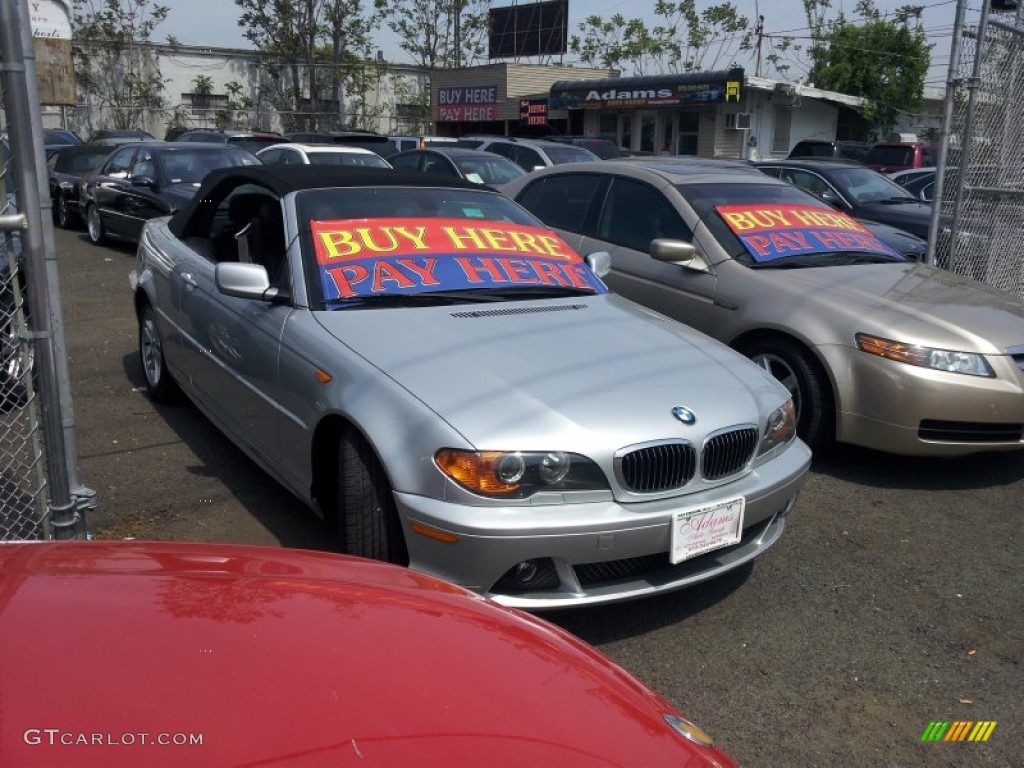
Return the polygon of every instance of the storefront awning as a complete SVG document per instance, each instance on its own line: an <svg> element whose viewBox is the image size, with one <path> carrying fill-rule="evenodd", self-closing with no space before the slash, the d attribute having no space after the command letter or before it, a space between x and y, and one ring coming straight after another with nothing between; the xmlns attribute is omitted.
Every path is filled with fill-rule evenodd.
<svg viewBox="0 0 1024 768"><path fill-rule="evenodd" d="M627 108L693 105L707 103L740 101L744 79L744 68L735 68L731 70L624 78L609 78L589 80L559 81L552 85L550 91L552 109Z"/></svg>

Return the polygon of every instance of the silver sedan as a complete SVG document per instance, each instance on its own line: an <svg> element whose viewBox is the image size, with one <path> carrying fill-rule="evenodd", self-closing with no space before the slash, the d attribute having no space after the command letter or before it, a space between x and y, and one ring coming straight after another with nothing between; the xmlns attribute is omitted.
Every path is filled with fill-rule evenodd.
<svg viewBox="0 0 1024 768"><path fill-rule="evenodd" d="M540 608L623 600L691 585L748 562L779 539L809 467L810 451L795 435L794 407L786 389L756 365L714 340L608 292L601 278L608 268L607 254L583 259L553 232L504 195L467 183L443 184L389 171L353 173L322 167L265 166L211 173L193 204L174 216L147 224L131 278L140 330L140 354L148 389L157 398L172 398L179 389L263 468L337 526L346 552L410 565L515 606Z"/></svg>
<svg viewBox="0 0 1024 768"><path fill-rule="evenodd" d="M593 163L544 169L504 186L503 190L549 224L579 253L610 252L613 266L607 284L621 294L705 332L749 356L785 383L796 401L799 435L817 449L835 440L899 454L953 456L989 450L1024 449L1024 302L976 281L910 261L859 222L785 182L750 173L744 164L705 160L666 162L652 160Z"/></svg>

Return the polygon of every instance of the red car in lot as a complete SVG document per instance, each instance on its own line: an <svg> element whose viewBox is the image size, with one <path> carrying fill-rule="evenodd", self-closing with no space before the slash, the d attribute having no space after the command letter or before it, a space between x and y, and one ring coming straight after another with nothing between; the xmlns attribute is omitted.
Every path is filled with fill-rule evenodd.
<svg viewBox="0 0 1024 768"><path fill-rule="evenodd" d="M52 542L0 544L0 678L3 682L3 716L0 720L0 764L14 766L219 766L238 765L483 766L735 766L734 762L681 713L588 645L548 623L415 571L377 562L319 552L213 544L122 542Z"/></svg>

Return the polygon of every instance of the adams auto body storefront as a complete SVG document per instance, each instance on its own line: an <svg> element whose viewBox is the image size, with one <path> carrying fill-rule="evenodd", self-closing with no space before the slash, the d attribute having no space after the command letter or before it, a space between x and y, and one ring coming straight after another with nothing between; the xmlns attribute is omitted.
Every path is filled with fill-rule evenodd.
<svg viewBox="0 0 1024 768"><path fill-rule="evenodd" d="M749 86L743 69L626 78L612 77L612 71L556 66L503 63L455 70L441 70L431 74L431 98L436 134L456 137L474 133L535 136L550 133L608 138L624 149L642 153L746 158L754 145L748 141L754 118L768 120L774 106L766 101L762 116L750 112L761 112L761 90ZM771 83L758 84L770 99Z"/></svg>
<svg viewBox="0 0 1024 768"><path fill-rule="evenodd" d="M621 147L632 151L657 154L743 157L744 125L741 108L744 86L744 69L737 68L720 71L627 78L614 78L555 82L550 89L550 107L554 110L568 110L570 124L581 122L584 135L611 138Z"/></svg>

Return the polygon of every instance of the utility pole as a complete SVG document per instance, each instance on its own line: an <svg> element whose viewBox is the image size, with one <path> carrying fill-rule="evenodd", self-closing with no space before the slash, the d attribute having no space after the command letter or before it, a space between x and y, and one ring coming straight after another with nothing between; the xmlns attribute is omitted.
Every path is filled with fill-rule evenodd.
<svg viewBox="0 0 1024 768"><path fill-rule="evenodd" d="M756 53L755 76L761 77L762 53L762 43L764 35L764 15L759 15L755 30L756 42Z"/></svg>

